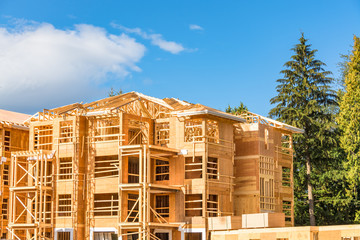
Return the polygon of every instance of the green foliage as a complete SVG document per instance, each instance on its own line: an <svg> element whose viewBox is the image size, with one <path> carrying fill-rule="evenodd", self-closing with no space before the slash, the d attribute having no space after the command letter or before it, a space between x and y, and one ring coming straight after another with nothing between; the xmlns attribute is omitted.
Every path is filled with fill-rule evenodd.
<svg viewBox="0 0 360 240"><path fill-rule="evenodd" d="M123 94L123 92L121 88L119 91L114 90L114 89L112 86L109 93L108 91L108 97L111 97Z"/></svg>
<svg viewBox="0 0 360 240"><path fill-rule="evenodd" d="M359 175L360 168L359 163L360 165L360 39L354 35L354 43L353 50L349 56L346 64L343 69L344 83L344 90L339 103L340 109L338 120L342 133L340 140L341 147L343 148L346 155L346 159L344 166L347 171L347 178L349 185L346 192L349 199L358 204L360 195L360 173ZM356 221L360 221L359 217L360 215L360 209L356 209Z"/></svg>
<svg viewBox="0 0 360 240"><path fill-rule="evenodd" d="M315 59L315 54L318 50L312 50L302 34L297 45L291 49L294 53L290 60L284 64L285 69L281 71L283 78L277 80L278 84L277 89L278 95L269 101L276 106L269 113L270 116L288 124L295 126L304 130L304 134L294 134L294 182L295 204L295 223L298 225L308 225L310 216L310 224L314 226L315 222L314 211L317 213L322 210L318 203L324 202L316 190L322 184L318 181L323 179L321 168L331 162L336 154L331 152L336 145L337 127L334 120L334 112L336 111L337 97L335 93L330 87L334 80L330 76L331 72L324 70L325 64L319 60ZM316 197L315 202L313 200L313 193ZM306 213L306 209L309 209L309 213ZM332 169L331 164L328 168ZM313 167L314 171L310 171Z"/></svg>
<svg viewBox="0 0 360 240"><path fill-rule="evenodd" d="M248 109L244 104L243 102L240 102L240 105L237 107L232 108L229 104L228 106L225 110L225 112L230 113L236 115L240 115L247 111L248 111Z"/></svg>

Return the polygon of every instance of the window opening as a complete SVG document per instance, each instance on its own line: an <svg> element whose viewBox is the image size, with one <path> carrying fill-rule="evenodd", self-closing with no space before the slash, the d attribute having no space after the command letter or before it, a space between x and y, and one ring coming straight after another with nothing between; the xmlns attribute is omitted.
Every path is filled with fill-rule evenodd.
<svg viewBox="0 0 360 240"><path fill-rule="evenodd" d="M103 119L95 119L94 122L94 132L95 132L94 136L94 140L95 142L108 141L112 141L119 140L120 136L119 137L120 129L119 122L119 118L107 118Z"/></svg>
<svg viewBox="0 0 360 240"><path fill-rule="evenodd" d="M281 152L285 154L292 154L292 140L291 135L287 134L282 134L281 141Z"/></svg>
<svg viewBox="0 0 360 240"><path fill-rule="evenodd" d="M207 171L208 179L218 179L218 158L208 157L207 167Z"/></svg>
<svg viewBox="0 0 360 240"><path fill-rule="evenodd" d="M3 166L3 183L5 186L9 186L9 165L5 164Z"/></svg>
<svg viewBox="0 0 360 240"><path fill-rule="evenodd" d="M95 170L94 168L95 174L95 178L113 177L118 176L118 170L119 160L117 155L114 155L110 156L105 156L95 157Z"/></svg>
<svg viewBox="0 0 360 240"><path fill-rule="evenodd" d="M64 217L71 216L71 194L61 194L59 195L58 196L58 216L60 217Z"/></svg>
<svg viewBox="0 0 360 240"><path fill-rule="evenodd" d="M11 147L11 135L10 131L5 131L4 140L4 147L5 145L4 150L6 151L10 151Z"/></svg>
<svg viewBox="0 0 360 240"><path fill-rule="evenodd" d="M46 125L42 126L36 126L34 129L34 146L35 150L41 150L39 149L46 150L52 150L53 136L53 129L52 125Z"/></svg>
<svg viewBox="0 0 360 240"><path fill-rule="evenodd" d="M268 150L269 148L269 133L268 129L265 129L264 136L265 145L265 149Z"/></svg>
<svg viewBox="0 0 360 240"><path fill-rule="evenodd" d="M290 222L292 221L291 206L291 201L283 201L282 204L282 208L283 212L285 215L285 220L286 222Z"/></svg>
<svg viewBox="0 0 360 240"><path fill-rule="evenodd" d="M67 157L65 158L59 158L59 173L58 171L59 176L58 179L61 180L72 179L72 170L73 168L72 163L72 159L71 157Z"/></svg>
<svg viewBox="0 0 360 240"><path fill-rule="evenodd" d="M184 140L185 142L202 141L203 130L202 129L202 119L193 119L189 120L186 120L185 123L185 131L184 135L185 139Z"/></svg>
<svg viewBox="0 0 360 240"><path fill-rule="evenodd" d="M185 197L185 216L187 217L202 216L202 194L186 194Z"/></svg>
<svg viewBox="0 0 360 240"><path fill-rule="evenodd" d="M163 146L166 146L170 141L170 126L169 122L164 122L162 123L156 123L155 126L155 140L156 138L155 144Z"/></svg>
<svg viewBox="0 0 360 240"><path fill-rule="evenodd" d="M6 198L3 199L2 208L2 218L5 220L9 219L8 218L8 199Z"/></svg>
<svg viewBox="0 0 360 240"><path fill-rule="evenodd" d="M201 232L199 233L185 233L185 240L202 240L202 234Z"/></svg>
<svg viewBox="0 0 360 240"><path fill-rule="evenodd" d="M94 216L117 216L118 214L118 193L103 193L99 194L94 194Z"/></svg>
<svg viewBox="0 0 360 240"><path fill-rule="evenodd" d="M116 239L116 240L118 239L118 235L113 232L94 232L94 240L111 240Z"/></svg>
<svg viewBox="0 0 360 240"><path fill-rule="evenodd" d="M156 181L162 181L169 180L169 161L161 160L156 159L155 162L156 162L155 167L155 177Z"/></svg>
<svg viewBox="0 0 360 240"><path fill-rule="evenodd" d="M282 167L282 186L289 187L291 186L291 169L286 167Z"/></svg>
<svg viewBox="0 0 360 240"><path fill-rule="evenodd" d="M60 240L71 240L71 233L69 232L57 232L57 239Z"/></svg>
<svg viewBox="0 0 360 240"><path fill-rule="evenodd" d="M214 143L219 143L219 131L218 122L214 120L211 120L207 119L206 122L207 130L206 134L209 142Z"/></svg>
<svg viewBox="0 0 360 240"><path fill-rule="evenodd" d="M73 122L71 121L62 121L64 122L60 122L60 136L59 143L66 143L73 142Z"/></svg>
<svg viewBox="0 0 360 240"><path fill-rule="evenodd" d="M185 160L185 179L193 179L202 178L202 156L196 156L195 158L191 157L186 157Z"/></svg>
<svg viewBox="0 0 360 240"><path fill-rule="evenodd" d="M149 125L147 122L143 122L134 120L129 120L128 140L128 145L132 145L147 144L148 142L148 133Z"/></svg>
<svg viewBox="0 0 360 240"><path fill-rule="evenodd" d="M218 195L209 195L207 203L207 208L208 216L210 217L214 217L218 216Z"/></svg>

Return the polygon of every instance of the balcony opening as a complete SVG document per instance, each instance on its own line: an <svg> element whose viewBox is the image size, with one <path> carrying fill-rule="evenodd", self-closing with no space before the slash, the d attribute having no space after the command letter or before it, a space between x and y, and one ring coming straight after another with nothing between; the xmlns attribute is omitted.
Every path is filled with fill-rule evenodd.
<svg viewBox="0 0 360 240"><path fill-rule="evenodd" d="M128 222L139 222L139 203L138 198L139 200L139 195L137 194L128 194L128 208L127 212L128 216Z"/></svg>
<svg viewBox="0 0 360 240"><path fill-rule="evenodd" d="M165 218L169 217L169 195L157 195L155 201L155 210L161 217Z"/></svg>
<svg viewBox="0 0 360 240"><path fill-rule="evenodd" d="M163 240L169 240L169 232L156 232L155 235L158 239Z"/></svg>
<svg viewBox="0 0 360 240"><path fill-rule="evenodd" d="M185 160L185 179L193 179L202 178L202 156L196 156L195 158L191 157L186 157Z"/></svg>
<svg viewBox="0 0 360 240"><path fill-rule="evenodd" d="M158 181L164 181L169 180L169 175L170 177L169 170L169 161L155 159L155 180Z"/></svg>
<svg viewBox="0 0 360 240"><path fill-rule="evenodd" d="M128 157L128 183L139 183L139 159L135 157Z"/></svg>

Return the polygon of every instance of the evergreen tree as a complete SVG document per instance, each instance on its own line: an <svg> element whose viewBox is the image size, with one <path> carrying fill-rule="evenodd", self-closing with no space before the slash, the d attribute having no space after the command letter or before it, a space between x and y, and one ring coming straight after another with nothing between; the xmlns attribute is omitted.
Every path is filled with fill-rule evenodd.
<svg viewBox="0 0 360 240"><path fill-rule="evenodd" d="M240 102L240 105L237 107L232 108L229 104L228 106L225 110L225 112L230 113L236 115L240 115L246 112L247 110L248 112L248 109L243 102Z"/></svg>
<svg viewBox="0 0 360 240"><path fill-rule="evenodd" d="M121 88L119 91L114 90L114 89L112 86L109 93L108 91L108 97L111 97L123 94L123 92Z"/></svg>
<svg viewBox="0 0 360 240"><path fill-rule="evenodd" d="M270 116L286 123L304 129L304 134L294 134L294 182L295 204L295 221L303 224L307 223L304 217L305 208L308 208L309 216L308 214L310 226L316 225L315 216L314 190L313 185L312 165L320 165L329 160L329 154L328 150L335 144L334 133L333 115L329 109L332 106L336 105L336 96L335 92L331 90L330 85L334 80L330 78L331 72L324 70L325 63L315 59L315 54L318 50L312 50L304 37L304 34L302 34L297 45L291 49L295 54L291 56L291 60L284 64L285 70L282 70L283 78L277 80L278 84L277 89L278 95L270 100L271 104L276 104L269 114Z"/></svg>
<svg viewBox="0 0 360 240"><path fill-rule="evenodd" d="M354 35L354 43L353 50L348 59L347 64L343 67L344 85L345 88L341 97L339 105L340 109L338 121L342 132L340 143L346 154L346 158L345 167L348 173L347 177L349 185L347 191L348 198L356 204L359 204L360 173L359 175L360 167L360 93L360 39ZM357 207L355 215L355 222L360 222L360 209Z"/></svg>

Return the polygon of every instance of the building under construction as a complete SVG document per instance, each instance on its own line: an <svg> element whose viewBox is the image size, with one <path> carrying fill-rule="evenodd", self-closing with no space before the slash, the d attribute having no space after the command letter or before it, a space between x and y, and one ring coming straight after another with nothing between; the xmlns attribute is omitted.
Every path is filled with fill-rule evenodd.
<svg viewBox="0 0 360 240"><path fill-rule="evenodd" d="M290 227L294 226L293 199L293 165L292 134L303 130L248 112L240 116L233 115L198 104L193 104L173 98L158 99L135 92L131 92L85 104L77 103L37 113L26 121L29 133L24 125L24 135L29 134L27 144L20 146L14 151L8 148L4 150L9 173L8 207L2 202L2 236L8 239L45 239L66 240L75 239L108 240L112 239L193 240L205 240L216 236L222 230L273 227ZM6 173L2 168L2 193ZM7 146L2 138L3 146Z"/></svg>

